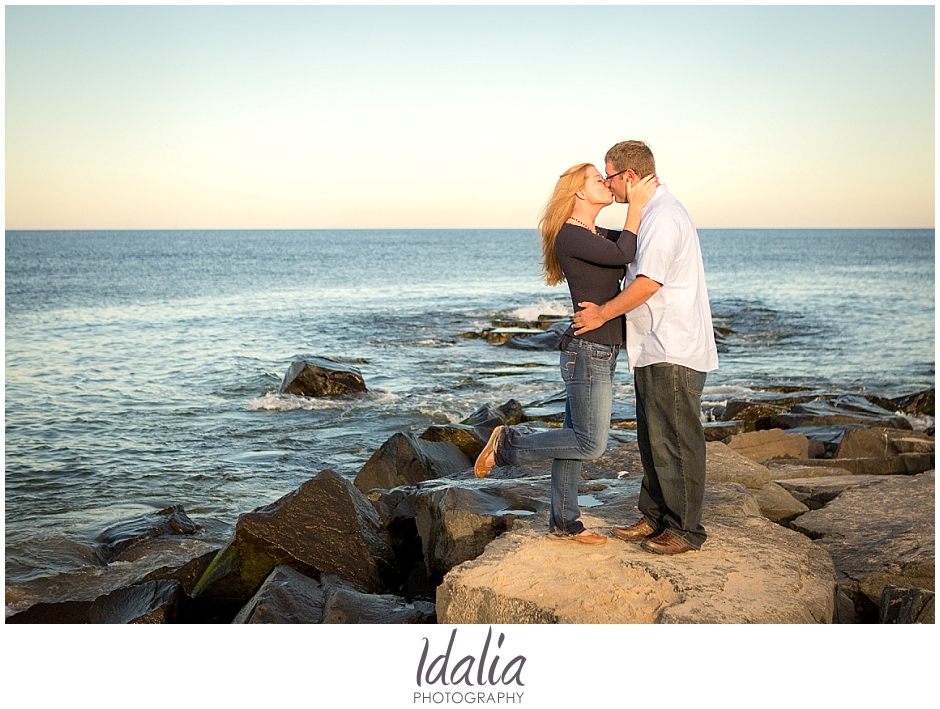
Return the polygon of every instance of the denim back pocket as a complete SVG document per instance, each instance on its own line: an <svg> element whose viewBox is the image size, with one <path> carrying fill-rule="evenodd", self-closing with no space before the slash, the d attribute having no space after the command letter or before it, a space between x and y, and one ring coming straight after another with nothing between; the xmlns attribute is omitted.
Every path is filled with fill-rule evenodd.
<svg viewBox="0 0 940 709"><path fill-rule="evenodd" d="M706 373L697 371L692 369L686 368L686 383L689 392L698 397L700 397L703 391L706 379Z"/></svg>
<svg viewBox="0 0 940 709"><path fill-rule="evenodd" d="M565 381L569 381L573 379L575 375L577 358L577 352L562 351L560 354L560 366L562 379Z"/></svg>

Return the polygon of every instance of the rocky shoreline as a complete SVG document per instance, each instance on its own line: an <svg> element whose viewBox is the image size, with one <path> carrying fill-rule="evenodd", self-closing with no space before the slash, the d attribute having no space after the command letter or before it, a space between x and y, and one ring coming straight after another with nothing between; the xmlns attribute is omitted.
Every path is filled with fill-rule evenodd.
<svg viewBox="0 0 940 709"><path fill-rule="evenodd" d="M483 406L460 423L432 425L419 434L396 433L375 452L352 481L325 469L279 500L240 516L226 545L177 568L162 568L94 600L40 603L5 619L11 623L934 623L934 394L933 389L891 401L857 396L821 396L799 391L769 392L758 401L729 401L724 407L706 406L707 476L704 524L710 537L700 552L661 558L617 539L595 548L546 538L550 480L546 464L494 469L492 477L476 480L471 465L495 425L558 426L556 401ZM612 525L634 522L642 470L636 443L620 441L600 459L585 465L579 490L585 524L603 533ZM105 530L99 538L104 564L162 538L197 533L198 527L179 506ZM354 368L344 367L331 380L328 359L292 366L281 389L298 395L319 395L303 386L360 387ZM611 424L628 430L632 423L628 411ZM555 337L556 324L548 322L545 337ZM911 420L931 422L917 431Z"/></svg>

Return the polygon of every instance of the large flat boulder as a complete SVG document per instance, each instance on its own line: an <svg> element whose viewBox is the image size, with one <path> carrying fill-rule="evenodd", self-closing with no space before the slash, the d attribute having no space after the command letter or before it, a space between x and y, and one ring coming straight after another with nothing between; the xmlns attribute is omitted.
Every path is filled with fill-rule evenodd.
<svg viewBox="0 0 940 709"><path fill-rule="evenodd" d="M808 459L787 461L792 465L805 467L828 468L835 468L845 470L854 475L909 475L923 472L934 469L935 458L933 453L906 453L883 457L853 458L827 459ZM773 461L768 461L768 467L773 467L779 463ZM828 471L823 474L829 475L834 474Z"/></svg>
<svg viewBox="0 0 940 709"><path fill-rule="evenodd" d="M358 368L321 357L311 357L307 356L291 363L279 387L279 394L312 397L335 396L368 391Z"/></svg>
<svg viewBox="0 0 940 709"><path fill-rule="evenodd" d="M935 477L933 471L915 476L890 477L846 490L821 509L810 511L791 522L791 527L815 540L817 545L831 555L838 573L838 582L843 592L852 599L862 621L874 622L877 618L883 589L888 585L911 587L934 591L935 557Z"/></svg>
<svg viewBox="0 0 940 709"><path fill-rule="evenodd" d="M771 474L772 480L776 482L783 480L816 477L851 476L853 472L845 468L797 463L786 461L768 461L766 465Z"/></svg>
<svg viewBox="0 0 940 709"><path fill-rule="evenodd" d="M772 459L784 459L788 458L804 459L809 457L809 446L808 439L801 434L788 435L783 429L768 429L759 431L741 433L730 437L725 442L729 448L754 461L760 462Z"/></svg>
<svg viewBox="0 0 940 709"><path fill-rule="evenodd" d="M844 475L782 479L778 481L779 486L786 490L791 496L811 509L818 509L826 505L848 489L884 479L880 476L861 476L842 474Z"/></svg>
<svg viewBox="0 0 940 709"><path fill-rule="evenodd" d="M829 623L834 618L835 571L827 554L804 537L758 516L710 516L706 524L709 536L702 550L668 558L644 552L639 545L615 540L588 549L574 541L554 541L524 522L488 545L482 556L451 569L436 593L439 623ZM588 528L599 529L609 521L584 515Z"/></svg>
<svg viewBox="0 0 940 709"><path fill-rule="evenodd" d="M412 433L395 433L370 458L357 474L354 483L360 491L365 492L374 489L392 489L397 487L414 485L423 481L451 475L472 468L472 462L455 444L448 441L438 442L418 439Z"/></svg>
<svg viewBox="0 0 940 709"><path fill-rule="evenodd" d="M727 482L738 483L751 490L759 490L772 480L770 472L766 467L740 454L721 442L706 442L706 480L710 482Z"/></svg>
<svg viewBox="0 0 940 709"><path fill-rule="evenodd" d="M884 457L914 453L933 454L935 450L935 439L925 434L898 429L876 428L847 430L833 457L837 459L846 459Z"/></svg>
<svg viewBox="0 0 940 709"><path fill-rule="evenodd" d="M218 554L200 580L192 594L196 597L217 599L221 602L244 603L253 595L276 566L287 565L307 574L327 573L336 575L367 591L381 592L397 584L393 552L386 532L372 504L351 483L328 468L276 502L239 517L234 535Z"/></svg>

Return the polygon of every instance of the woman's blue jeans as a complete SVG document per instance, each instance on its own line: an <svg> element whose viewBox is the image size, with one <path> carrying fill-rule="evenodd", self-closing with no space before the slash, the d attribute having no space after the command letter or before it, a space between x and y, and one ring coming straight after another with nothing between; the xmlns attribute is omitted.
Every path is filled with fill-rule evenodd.
<svg viewBox="0 0 940 709"><path fill-rule="evenodd" d="M583 460L598 459L606 449L610 425L613 380L620 347L597 344L577 338L570 340L560 354L560 367L567 394L564 428L533 434L523 434L507 426L496 444L496 464L502 466L552 459L552 489L550 531L566 534L577 534L584 530L578 503L578 484Z"/></svg>

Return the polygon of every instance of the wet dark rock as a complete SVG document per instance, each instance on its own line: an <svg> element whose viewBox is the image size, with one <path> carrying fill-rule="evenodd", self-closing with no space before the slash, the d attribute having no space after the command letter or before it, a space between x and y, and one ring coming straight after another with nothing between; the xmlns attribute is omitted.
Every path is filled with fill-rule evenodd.
<svg viewBox="0 0 940 709"><path fill-rule="evenodd" d="M845 435L846 431L855 429L862 430L869 428L866 424L856 423L849 424L818 426L804 426L788 429L789 434L801 433L811 441L819 442L823 447L823 453L815 455L811 453L808 458L832 457L838 449L838 447Z"/></svg>
<svg viewBox="0 0 940 709"><path fill-rule="evenodd" d="M933 417L935 414L935 407L934 400L936 391L932 388L927 390L896 399L892 400L895 404L897 409L908 414L918 416L929 416Z"/></svg>
<svg viewBox="0 0 940 709"><path fill-rule="evenodd" d="M122 588L97 598L91 605L88 612L89 623L100 624L154 624L175 623L180 613L181 606L185 603L186 596L179 581L168 579L137 584Z"/></svg>
<svg viewBox="0 0 940 709"><path fill-rule="evenodd" d="M757 428L768 428L767 423L773 415L785 413L787 409L782 406L747 401L733 400L728 402L723 418L724 421L740 420L744 422L748 431Z"/></svg>
<svg viewBox="0 0 940 709"><path fill-rule="evenodd" d="M258 591L232 621L238 624L316 624L325 623L368 624L421 623L434 622L434 605L426 602L411 604L395 596L363 593L353 585L333 575L324 575L319 579L308 577L287 566L278 566L272 571Z"/></svg>
<svg viewBox="0 0 940 709"><path fill-rule="evenodd" d="M844 396L831 401L815 401L793 406L788 413L780 413L770 416L769 423L762 426L789 429L807 426L824 426L852 423L885 428L894 428L912 430L911 422L900 416L892 416L882 409L860 397Z"/></svg>
<svg viewBox="0 0 940 709"><path fill-rule="evenodd" d="M721 404L713 402L708 402L706 401L701 404L702 413L704 422L723 422L725 413L727 408L725 404Z"/></svg>
<svg viewBox="0 0 940 709"><path fill-rule="evenodd" d="M218 553L219 549L214 549L178 567L162 567L147 574L134 583L143 583L158 580L175 580L179 581L185 593L191 594L197 583Z"/></svg>
<svg viewBox="0 0 940 709"><path fill-rule="evenodd" d="M23 611L14 614L6 618L5 623L10 624L86 624L90 622L88 613L93 601L66 601L62 602L48 603L44 602L35 604Z"/></svg>
<svg viewBox="0 0 940 709"><path fill-rule="evenodd" d="M102 532L96 539L98 553L105 562L109 563L137 546L161 537L176 535L193 535L201 528L188 517L180 504L166 509L122 522Z"/></svg>
<svg viewBox="0 0 940 709"><path fill-rule="evenodd" d="M540 315L537 320L507 319L495 319L490 321L493 328L527 328L532 329L545 330L562 321L569 322L571 321L563 317L556 316Z"/></svg>
<svg viewBox="0 0 940 709"><path fill-rule="evenodd" d="M935 566L935 483L934 472L913 476L894 476L846 490L821 509L810 511L790 523L791 528L806 535L830 555L835 565L838 583L843 592L852 599L861 622L876 622L885 586L892 585L934 590Z"/></svg>
<svg viewBox="0 0 940 709"><path fill-rule="evenodd" d="M525 406L525 420L562 424L564 420L567 397L565 390L548 397L530 403ZM627 400L619 400L615 398L612 403L611 418L611 426L622 426L629 423L635 426L636 416L635 403L633 399Z"/></svg>
<svg viewBox="0 0 940 709"><path fill-rule="evenodd" d="M397 433L392 436L370 458L356 475L355 485L362 493L376 488L389 490L396 487L411 485L427 480L446 476L471 469L473 462L452 442L435 442L419 439L409 433Z"/></svg>
<svg viewBox="0 0 940 709"><path fill-rule="evenodd" d="M455 445L472 461L476 459L482 451L489 436L488 432L484 437L484 432L472 426L454 423L430 426L420 435L419 439L434 442L442 442L449 441Z"/></svg>
<svg viewBox="0 0 940 709"><path fill-rule="evenodd" d="M403 598L386 594L380 595L363 593L355 589L345 588L338 588L328 597L321 623L326 624L423 624L436 623L435 603L428 601L415 601L410 603Z"/></svg>
<svg viewBox="0 0 940 709"><path fill-rule="evenodd" d="M919 588L913 588L889 585L884 588L882 595L878 621L882 624L935 624L935 593Z"/></svg>
<svg viewBox="0 0 940 709"><path fill-rule="evenodd" d="M515 425L525 420L525 413L520 403L514 399L510 399L501 406L496 407L491 404L485 404L459 423L463 425L473 426L488 439L494 428L499 425Z"/></svg>
<svg viewBox="0 0 940 709"><path fill-rule="evenodd" d="M321 357L306 357L292 362L279 387L279 394L283 394L311 397L334 396L367 391L365 383L358 368L329 360Z"/></svg>
<svg viewBox="0 0 940 709"><path fill-rule="evenodd" d="M530 335L516 334L505 343L506 347L514 349L533 351L548 351L557 350L564 334L568 328L571 322L565 321L554 324L543 333Z"/></svg>
<svg viewBox="0 0 940 709"><path fill-rule="evenodd" d="M935 439L922 433L890 428L884 429L869 428L848 430L843 437L834 456L835 459L846 458L863 458L892 456L907 453L933 453L935 449Z"/></svg>
<svg viewBox="0 0 940 709"><path fill-rule="evenodd" d="M216 557L194 589L194 597L243 604L256 592L270 572L278 565L288 565L305 574L331 573L345 579L366 591L381 592L399 585L390 541L374 507L351 483L328 468L274 503L238 517L234 535Z"/></svg>
<svg viewBox="0 0 940 709"><path fill-rule="evenodd" d="M415 519L417 512L417 487L400 487L389 491L376 489L369 492L366 496L374 506L388 533L398 569L403 579L401 592L408 600L415 598L434 599L434 588L429 579L424 557L421 539L418 533Z"/></svg>
<svg viewBox="0 0 940 709"><path fill-rule="evenodd" d="M745 432L745 423L742 421L731 421L727 422L721 421L716 421L703 424L706 442L715 441L722 441L730 436Z"/></svg>
<svg viewBox="0 0 940 709"><path fill-rule="evenodd" d="M515 519L528 516L548 508L550 496L547 486L506 480L474 480L454 481L453 483L418 490L416 524L422 543L426 567L432 582L436 587L450 569L481 554L488 543L511 527Z"/></svg>

